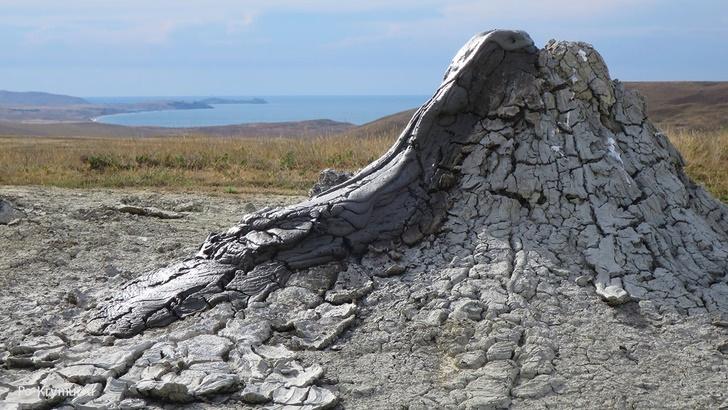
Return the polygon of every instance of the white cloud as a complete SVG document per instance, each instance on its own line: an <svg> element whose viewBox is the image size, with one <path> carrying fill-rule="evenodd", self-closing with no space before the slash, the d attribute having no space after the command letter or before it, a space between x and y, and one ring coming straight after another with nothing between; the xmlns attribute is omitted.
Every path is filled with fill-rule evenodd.
<svg viewBox="0 0 728 410"><path fill-rule="evenodd" d="M137 45L159 45L168 42L173 34L181 30L207 25L220 27L228 34L237 34L252 28L258 16L269 13L282 12L307 12L334 15L338 13L354 13L368 11L386 12L437 7L441 1L427 0L407 0L395 2L384 0L371 0L360 2L343 2L339 0L322 0L308 1L286 0L256 1L244 0L240 1L228 0L209 1L193 0L130 0L122 1L74 0L57 1L51 0L0 0L0 24L14 28L23 33L27 42L32 45L57 43L76 44L99 44L118 45L126 43Z"/></svg>
<svg viewBox="0 0 728 410"><path fill-rule="evenodd" d="M499 1L487 0L451 0L434 2L433 9L436 15L412 20L400 21L383 16L382 21L369 22L369 31L361 34L340 39L327 46L334 48L390 41L394 39L418 39L422 44L453 43L458 44L470 35L483 30L498 28L507 29L522 29L530 32L549 31L551 36L560 35L574 35L578 32L584 32L585 26L591 30L594 26L592 22L622 13L634 12L655 4L657 0L522 0Z"/></svg>
<svg viewBox="0 0 728 410"><path fill-rule="evenodd" d="M234 18L230 20L226 23L226 30L228 34L230 34L242 32L250 28L254 22L255 15L252 13L246 13L238 18Z"/></svg>
<svg viewBox="0 0 728 410"><path fill-rule="evenodd" d="M656 0L644 0L640 1L628 0L529 0L493 1L460 0L448 2L443 8L445 16L464 16L497 18L520 19L526 18L539 20L550 19L556 17L564 19L573 18L586 18L597 17L600 13L625 12L630 9L643 7L650 4L654 4Z"/></svg>
<svg viewBox="0 0 728 410"><path fill-rule="evenodd" d="M132 24L115 27L110 24L105 27L81 22L58 22L48 21L38 25L27 31L24 36L26 43L30 45L55 44L59 43L66 44L95 44L110 45L139 44L158 45L166 43L173 32L179 27L178 22L167 20L161 20L152 22L136 22Z"/></svg>
<svg viewBox="0 0 728 410"><path fill-rule="evenodd" d="M376 13L377 18L363 21L355 34L332 41L327 47L334 48L384 42L394 39L416 39L442 43L462 40L463 36L491 28L516 28L534 32L549 32L553 35L577 35L597 28L588 26L589 22L620 13L632 13L660 3L654 0L398 0L343 1L339 0L271 0L267 1L237 0L127 0L123 1L99 0L0 0L0 25L18 28L29 44L52 44L56 43L77 44L153 46L169 43L176 32L206 26L216 26L232 38L242 33L253 32L260 16L280 12L302 12L319 13L333 17L337 14L365 12ZM399 17L411 11L412 16L423 16L403 19ZM558 18L559 24L552 23Z"/></svg>
<svg viewBox="0 0 728 410"><path fill-rule="evenodd" d="M107 2L84 0L73 0L60 2L35 0L19 1L0 0L0 24L9 27L14 27L23 34L30 44L49 43L100 44L118 45L123 43L139 45L157 45L166 43L175 32L187 28L192 28L204 25L217 25L229 33L239 33L254 23L255 12L244 3L224 2L229 4L215 5L195 0L185 1L162 0L153 2L136 0L120 2Z"/></svg>

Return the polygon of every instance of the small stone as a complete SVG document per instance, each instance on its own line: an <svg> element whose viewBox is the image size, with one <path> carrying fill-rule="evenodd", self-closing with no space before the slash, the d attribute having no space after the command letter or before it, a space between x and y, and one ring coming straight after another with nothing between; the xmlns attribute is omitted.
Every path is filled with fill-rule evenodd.
<svg viewBox="0 0 728 410"><path fill-rule="evenodd" d="M189 402L192 398L185 384L169 381L142 380L134 385L134 389L139 394L143 396L149 396L158 399L166 400L174 402Z"/></svg>
<svg viewBox="0 0 728 410"><path fill-rule="evenodd" d="M316 386L310 386L307 397L303 404L305 408L312 410L320 410L332 408L338 401L338 398L330 391L324 388Z"/></svg>
<svg viewBox="0 0 728 410"><path fill-rule="evenodd" d="M104 272L107 276L112 277L119 275L121 272L116 266L109 264L104 267Z"/></svg>
<svg viewBox="0 0 728 410"><path fill-rule="evenodd" d="M204 209L203 208L202 204L198 202L187 202L176 205L172 208L176 212L200 212Z"/></svg>
<svg viewBox="0 0 728 410"><path fill-rule="evenodd" d="M241 400L247 403L258 404L266 403L272 400L273 392L280 386L276 384L265 382L261 383L248 383L240 394Z"/></svg>
<svg viewBox="0 0 728 410"><path fill-rule="evenodd" d="M452 284L456 284L462 282L466 277L467 279L470 269L468 268L451 268L443 271L444 275L448 276Z"/></svg>
<svg viewBox="0 0 728 410"><path fill-rule="evenodd" d="M614 306L629 302L631 298L628 292L623 289L622 281L619 277L611 278L609 273L603 271L598 274L596 280L594 281L596 293L609 305ZM604 241L599 242L603 243Z"/></svg>
<svg viewBox="0 0 728 410"><path fill-rule="evenodd" d="M496 113L499 117L508 118L512 118L518 114L521 110L519 107L515 106L501 106L496 112Z"/></svg>
<svg viewBox="0 0 728 410"><path fill-rule="evenodd" d="M297 337L293 340L303 347L311 349L322 349L330 345L335 339L340 334L352 323L355 318L354 314L356 310L355 304L333 305L325 303L316 308L313 312L313 317L297 320L293 323Z"/></svg>
<svg viewBox="0 0 728 410"><path fill-rule="evenodd" d="M325 293L325 300L333 304L339 304L352 302L370 293L373 288L373 283L369 276L359 270L359 269L350 268L339 274L333 288Z"/></svg>
<svg viewBox="0 0 728 410"><path fill-rule="evenodd" d="M181 247L181 244L177 241L166 241L157 246L156 251L160 253L164 253L171 252Z"/></svg>
<svg viewBox="0 0 728 410"><path fill-rule="evenodd" d="M272 334L271 325L269 321L265 320L247 318L245 319L239 319L235 318L228 321L226 327L219 332L219 335L232 340L239 344L257 345L261 344L270 338Z"/></svg>
<svg viewBox="0 0 728 410"><path fill-rule="evenodd" d="M431 312L427 315L426 323L432 326L439 326L443 324L446 320L448 318L448 314L446 310L442 309L436 309Z"/></svg>
<svg viewBox="0 0 728 410"><path fill-rule="evenodd" d="M475 321L479 321L482 317L483 307L478 301L465 299L467 300L460 300L456 301L453 305L453 310L449 317L456 320L464 320L466 319Z"/></svg>
<svg viewBox="0 0 728 410"><path fill-rule="evenodd" d="M249 202L247 202L244 206L244 211L248 213L250 213L255 212L257 208L253 203Z"/></svg>
<svg viewBox="0 0 728 410"><path fill-rule="evenodd" d="M309 197L314 197L326 191L335 186L344 182L352 177L353 173L344 171L340 171L330 168L322 170L319 174L319 178L309 192Z"/></svg>
<svg viewBox="0 0 728 410"><path fill-rule="evenodd" d="M272 397L273 402L279 404L284 404L290 406L302 405L306 399L309 389L305 387L280 387L273 392Z"/></svg>
<svg viewBox="0 0 728 410"><path fill-rule="evenodd" d="M212 373L206 374L206 372L198 370L183 370L178 377L170 378L175 382L186 385L190 395L196 397L226 392L232 390L237 384L239 380L237 376L229 373Z"/></svg>
<svg viewBox="0 0 728 410"><path fill-rule="evenodd" d="M89 299L86 293L81 291L77 289L73 289L68 291L65 296L65 300L68 304L82 308L84 308L88 305Z"/></svg>
<svg viewBox="0 0 728 410"><path fill-rule="evenodd" d="M232 342L227 338L214 335L201 335L190 339L182 341L178 344L178 348L187 352L185 361L188 365L194 363L216 361L223 361L223 357L229 352L232 347Z"/></svg>
<svg viewBox="0 0 728 410"><path fill-rule="evenodd" d="M487 361L503 360L507 360L512 358L515 345L511 342L504 341L500 341L493 344L487 351Z"/></svg>
<svg viewBox="0 0 728 410"><path fill-rule="evenodd" d="M588 285L592 280L591 276L585 275L583 275L576 278L576 284L579 286L584 287Z"/></svg>
<svg viewBox="0 0 728 410"><path fill-rule="evenodd" d="M596 293L608 304L614 306L623 304L628 302L631 300L630 296L623 288L616 286L611 285L609 286L605 286L598 284L596 286Z"/></svg>
<svg viewBox="0 0 728 410"><path fill-rule="evenodd" d="M398 264L393 264L387 268L383 271L381 271L375 274L380 277L390 277L399 275L405 272L406 268L406 267L403 266Z"/></svg>
<svg viewBox="0 0 728 410"><path fill-rule="evenodd" d="M720 313L715 313L711 320L712 325L718 327L724 328L728 328L728 314Z"/></svg>
<svg viewBox="0 0 728 410"><path fill-rule="evenodd" d="M148 404L143 399L137 398L128 398L119 402L119 409L124 410L137 410L145 409L149 408Z"/></svg>
<svg viewBox="0 0 728 410"><path fill-rule="evenodd" d="M479 368L485 364L486 360L486 354L477 350L476 352L468 352L458 355L456 362L456 367L463 369L472 369Z"/></svg>
<svg viewBox="0 0 728 410"><path fill-rule="evenodd" d="M718 351L723 354L728 354L728 340L725 340L717 346Z"/></svg>
<svg viewBox="0 0 728 410"><path fill-rule="evenodd" d="M304 387L313 384L316 380L320 378L323 373L323 368L319 365L315 364L309 367L304 368L296 362L293 362L286 365L285 367L277 369L266 378L266 381L274 383L279 383L285 387Z"/></svg>
<svg viewBox="0 0 728 410"><path fill-rule="evenodd" d="M10 225L10 224L14 225L19 222L20 218L24 217L23 213L17 209L15 207L11 202L5 200L0 198L0 224Z"/></svg>

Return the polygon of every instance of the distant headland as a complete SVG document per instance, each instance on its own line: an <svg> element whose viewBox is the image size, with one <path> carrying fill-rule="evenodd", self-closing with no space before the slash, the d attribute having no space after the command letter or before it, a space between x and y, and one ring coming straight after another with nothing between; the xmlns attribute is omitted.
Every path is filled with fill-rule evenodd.
<svg viewBox="0 0 728 410"><path fill-rule="evenodd" d="M213 109L214 105L233 104L267 104L268 102L261 98L252 98L248 99L212 97L192 101L178 100L161 100L126 103L110 102L98 103L92 102L80 97L42 92L20 92L0 90L0 121L27 122L68 122L91 121L98 117L108 115L152 111L177 110Z"/></svg>
<svg viewBox="0 0 728 410"><path fill-rule="evenodd" d="M211 98L207 98L196 102L212 105L221 104L267 104L268 102L262 98L242 99L231 99L225 98L213 97Z"/></svg>

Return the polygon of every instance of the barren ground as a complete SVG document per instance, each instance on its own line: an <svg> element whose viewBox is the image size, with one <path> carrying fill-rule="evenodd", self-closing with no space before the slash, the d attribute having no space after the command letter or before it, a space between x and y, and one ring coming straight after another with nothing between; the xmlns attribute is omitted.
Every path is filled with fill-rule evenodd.
<svg viewBox="0 0 728 410"><path fill-rule="evenodd" d="M17 223L0 227L0 353L27 336L52 334L87 318L100 298L134 276L193 254L208 232L227 228L252 208L294 202L301 198L277 196L220 196L123 190L78 190L41 187L0 187L0 197L12 202L27 215ZM554 300L568 300L540 319L550 324L553 344L561 346L553 364L562 376L557 395L542 396L528 383L514 391L513 408L587 407L624 408L724 408L728 403L725 393L728 321L707 315L691 316L645 310L648 305L629 304L617 309L598 302L596 295L572 284L554 290ZM342 340L324 352L299 352L304 363L321 363L326 370L325 383L335 383L343 408L437 408L446 400L461 400L452 394L466 385L475 371L463 367L451 356L468 357L462 345L475 336L476 344L492 344L494 338L482 336L465 321L438 325L425 320L428 310L419 311L413 296L437 281L439 274L412 273L391 280L381 279L363 305L354 329L341 336ZM125 214L112 208L125 202L184 213L181 219L163 219ZM78 336L104 344L101 339L70 331L71 343L79 344ZM0 381L10 381L23 375L0 369ZM209 402L187 408L229 407Z"/></svg>
<svg viewBox="0 0 728 410"><path fill-rule="evenodd" d="M297 201L298 197L250 195L218 196L200 194L160 193L135 190L80 190L45 187L4 187L0 188L0 197L9 200L26 214L18 223L0 226L0 351L5 351L4 345L29 333L42 334L66 321L72 322L74 317L95 305L93 295L116 287L121 283L146 271L166 265L171 261L192 255L208 233L227 228L252 209ZM134 204L178 211L185 216L179 219L165 219L127 214L112 208L123 204Z"/></svg>

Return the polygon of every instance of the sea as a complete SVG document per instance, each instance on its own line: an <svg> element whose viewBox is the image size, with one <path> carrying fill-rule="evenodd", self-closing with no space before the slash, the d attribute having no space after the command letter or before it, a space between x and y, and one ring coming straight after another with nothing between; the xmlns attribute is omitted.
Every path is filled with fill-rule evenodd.
<svg viewBox="0 0 728 410"><path fill-rule="evenodd" d="M388 115L418 107L428 100L428 96L420 95L396 95L376 96L225 96L219 98L232 99L249 99L257 97L266 100L268 104L214 104L212 109L150 111L109 115L99 117L94 120L101 123L131 126L192 127L213 126L252 123L297 121L326 119L360 125ZM189 102L202 100L211 97L179 96L177 97L86 97L91 103L134 103L156 101L182 101Z"/></svg>

